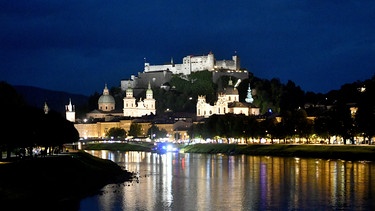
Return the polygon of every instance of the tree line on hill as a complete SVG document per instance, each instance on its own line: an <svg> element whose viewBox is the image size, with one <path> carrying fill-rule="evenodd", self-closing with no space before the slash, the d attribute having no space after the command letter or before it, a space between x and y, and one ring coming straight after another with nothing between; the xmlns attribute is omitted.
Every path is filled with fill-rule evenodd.
<svg viewBox="0 0 375 211"><path fill-rule="evenodd" d="M364 81L358 81L351 84L345 84L338 90L333 90L325 94L309 92L304 92L290 80L285 86L277 79L265 80L253 77L250 77L248 81L244 80L239 86L240 100L245 98L248 84L249 82L255 91L253 96L255 105L261 108L262 116L250 116L229 114L223 115L213 115L198 124L193 125L189 131L189 135L192 139L198 137L203 139L216 137L225 138L239 138L250 137L255 138L266 137L272 140L277 139L285 141L294 138L304 138L308 141L315 137L319 137L323 139L329 139L334 136L339 136L343 138L344 144L347 144L347 140L354 144L354 138L358 136L363 137L368 140L375 136L375 103L374 99L375 93L375 75L372 78ZM351 109L356 109L353 114Z"/></svg>
<svg viewBox="0 0 375 211"><path fill-rule="evenodd" d="M45 153L47 150L51 153L56 149L62 150L62 144L76 142L79 140L79 135L72 122L68 121L61 113L51 110L45 113L43 109L28 105L22 97L12 86L5 82L0 82L0 110L3 123L1 128L0 149L0 156L5 151L7 158L10 158L12 153L18 152L20 156L27 154L32 156L34 147L42 147Z"/></svg>
<svg viewBox="0 0 375 211"><path fill-rule="evenodd" d="M257 78L250 74L248 79L242 80L237 87L241 103L245 101L249 84L251 85L252 93L254 100L253 104L260 108L262 116L245 116L229 114L225 115L214 115L199 124L193 126L189 131L190 137L201 137L206 138L218 136L225 137L262 137L266 135L272 139L281 139L285 140L292 137L306 138L308 140L314 136L327 139L335 135L343 137L344 141L353 139L357 136L361 136L370 140L375 134L375 104L373 98L375 94L374 86L375 80L375 75L370 79L342 85L339 90L333 90L325 94L304 91L293 82L289 81L285 84L281 83L279 79L274 78L270 80ZM205 95L208 103L213 104L217 99L217 93L227 86L229 80L237 81L239 79L228 76L222 76L217 83L212 83L212 71L199 71L185 77L174 75L170 82L170 89L153 88L156 101L157 115L163 115L166 111L195 113L198 95ZM125 93L119 88L112 87L111 92L117 102L121 103ZM97 106L97 100L101 95L96 94L90 97L93 106ZM354 116L351 112L350 107L359 108ZM134 97L139 98L145 96L145 91Z"/></svg>

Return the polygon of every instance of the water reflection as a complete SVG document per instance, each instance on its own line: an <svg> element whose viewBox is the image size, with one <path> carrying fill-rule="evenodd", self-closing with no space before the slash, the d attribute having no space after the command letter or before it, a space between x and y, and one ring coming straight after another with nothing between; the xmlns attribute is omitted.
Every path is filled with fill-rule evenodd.
<svg viewBox="0 0 375 211"><path fill-rule="evenodd" d="M84 199L81 203L81 210L304 210L308 209L329 210L374 210L375 206L372 201L375 193L374 164L370 162L348 162L340 160L333 160L286 158L262 156L237 156L194 154L160 154L145 152L114 152L102 150L103 151L87 151L95 156L114 161L129 171L136 173L139 180L117 185L109 185L104 188L102 194Z"/></svg>

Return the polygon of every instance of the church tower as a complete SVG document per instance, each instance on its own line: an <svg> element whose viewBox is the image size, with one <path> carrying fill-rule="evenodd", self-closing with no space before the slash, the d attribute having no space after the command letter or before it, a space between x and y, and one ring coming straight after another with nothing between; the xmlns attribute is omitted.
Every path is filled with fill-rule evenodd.
<svg viewBox="0 0 375 211"><path fill-rule="evenodd" d="M231 102L238 102L239 100L239 96L238 91L233 84L233 82L230 76L230 80L229 80L227 88L225 90L225 94L226 100L228 103Z"/></svg>
<svg viewBox="0 0 375 211"><path fill-rule="evenodd" d="M207 105L206 101L205 96L203 96L199 95L198 98L196 108L196 112L197 116L205 116L206 114L206 105Z"/></svg>
<svg viewBox="0 0 375 211"><path fill-rule="evenodd" d="M144 105L147 110L149 110L150 113L156 114L155 103L155 99L153 99L153 92L151 88L150 81L148 84L148 88L146 92L146 99L144 99Z"/></svg>
<svg viewBox="0 0 375 211"><path fill-rule="evenodd" d="M228 111L228 103L226 99L226 95L222 93L221 93L218 95L218 99L216 103L216 114L218 114L222 115L227 113Z"/></svg>
<svg viewBox="0 0 375 211"><path fill-rule="evenodd" d="M65 106L66 114L66 119L71 122L75 122L75 108L73 104L72 106L71 99L69 99L69 104Z"/></svg>
<svg viewBox="0 0 375 211"><path fill-rule="evenodd" d="M126 90L126 95L123 99L124 108L123 109L124 116L133 116L133 115L135 111L134 109L137 107L136 104L136 98L134 98L133 94L133 90L131 86L130 81L128 87Z"/></svg>

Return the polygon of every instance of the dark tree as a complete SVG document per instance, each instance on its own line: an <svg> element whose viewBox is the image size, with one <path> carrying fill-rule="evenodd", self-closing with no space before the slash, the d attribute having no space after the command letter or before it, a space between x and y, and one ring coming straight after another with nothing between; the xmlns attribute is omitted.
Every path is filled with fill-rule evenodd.
<svg viewBox="0 0 375 211"><path fill-rule="evenodd" d="M303 108L304 104L303 100L304 98L304 93L299 86L296 86L295 83L289 80L283 90L283 93L280 100L280 110L281 112L288 111L293 111L299 108Z"/></svg>
<svg viewBox="0 0 375 211"><path fill-rule="evenodd" d="M114 128L110 128L106 133L106 136L110 138L111 137L115 138L116 139L124 139L126 136L126 132L123 128L117 127L112 127Z"/></svg>
<svg viewBox="0 0 375 211"><path fill-rule="evenodd" d="M373 99L375 95L375 76L370 80L365 81L365 82L364 86L360 88L360 93L358 93L359 97L358 110L355 116L355 120L357 124L360 133L368 140L371 140L371 137L375 136L375 103Z"/></svg>
<svg viewBox="0 0 375 211"><path fill-rule="evenodd" d="M167 134L167 131L165 129L161 129L160 131L160 128L154 124L148 129L147 134L152 140L156 138L156 139L161 138L165 138Z"/></svg>
<svg viewBox="0 0 375 211"><path fill-rule="evenodd" d="M273 141L276 137L277 131L277 127L278 123L276 118L274 117L269 117L271 118L266 118L263 122L262 120L261 126L263 137L266 137L271 139L271 143L273 143Z"/></svg>
<svg viewBox="0 0 375 211"><path fill-rule="evenodd" d="M137 137L141 135L142 127L140 124L136 123L132 123L130 126L129 132L129 136Z"/></svg>

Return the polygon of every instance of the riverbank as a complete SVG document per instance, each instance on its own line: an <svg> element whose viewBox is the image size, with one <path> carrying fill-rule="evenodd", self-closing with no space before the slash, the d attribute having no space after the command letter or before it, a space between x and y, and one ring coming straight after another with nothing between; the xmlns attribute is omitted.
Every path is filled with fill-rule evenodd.
<svg viewBox="0 0 375 211"><path fill-rule="evenodd" d="M275 156L292 157L319 158L330 159L357 160L364 160L375 161L375 146L363 145L313 145L303 144L299 145L281 144L251 144L247 145L227 144L196 144L184 146L181 150L186 153L221 153L231 155L239 154L252 155L260 155Z"/></svg>
<svg viewBox="0 0 375 211"><path fill-rule="evenodd" d="M83 198L97 193L103 187L108 184L117 184L132 180L133 174L124 170L118 165L112 161L98 158L82 151L79 151L41 158L29 158L8 162L0 161L0 202L1 206L10 208L13 210L28 209L49 210L78 210L80 201ZM252 144L248 145L226 144L194 144L192 145L180 145L180 152L185 153L203 153L235 155L243 154L248 155L256 155L279 156L334 159L352 160L362 160L375 161L375 146L364 145L360 146L356 145L306 145L270 144ZM86 145L85 150L100 150L102 149L120 151L151 151L153 145L149 143L121 143L111 144L104 144Z"/></svg>
<svg viewBox="0 0 375 211"><path fill-rule="evenodd" d="M227 144L192 144L190 145L178 145L180 149L180 152L187 153L220 153L230 155L242 154L249 155L285 156L292 157L318 158L331 159L358 160L364 160L375 161L375 145L323 145L301 144L294 145L290 144L251 144L247 145ZM85 145L85 150L98 150L123 151L150 151L153 145L149 143L143 143L101 143Z"/></svg>
<svg viewBox="0 0 375 211"><path fill-rule="evenodd" d="M29 158L8 162L0 161L0 203L2 207L7 207L11 210L29 209L46 210L78 210L80 200L85 197L95 194L103 187L108 184L121 183L127 181L131 181L133 174L124 170L113 161L98 158L82 151L79 151L41 158Z"/></svg>

